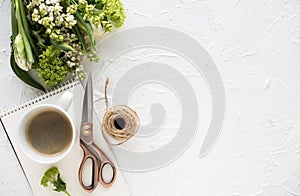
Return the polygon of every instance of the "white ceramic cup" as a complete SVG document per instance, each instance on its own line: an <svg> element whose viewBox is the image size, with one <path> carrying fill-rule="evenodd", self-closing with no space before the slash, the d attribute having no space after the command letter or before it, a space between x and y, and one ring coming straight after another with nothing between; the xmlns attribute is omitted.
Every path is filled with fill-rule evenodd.
<svg viewBox="0 0 300 196"><path fill-rule="evenodd" d="M28 110L23 116L20 123L19 128L19 143L21 148L26 155L32 160L36 162L45 164L49 164L57 162L61 160L69 154L74 144L76 135L76 130L73 122L68 113L66 112L69 108L71 104L73 98L73 94L71 92L67 91L66 91L59 100L57 105L47 104L42 104L34 107ZM69 122L71 126L72 130L71 141L68 146L63 151L58 153L54 155L44 155L37 152L30 147L30 145L26 139L25 130L29 119L34 116L41 111L44 111L48 109L55 110L61 114L65 115L66 118Z"/></svg>

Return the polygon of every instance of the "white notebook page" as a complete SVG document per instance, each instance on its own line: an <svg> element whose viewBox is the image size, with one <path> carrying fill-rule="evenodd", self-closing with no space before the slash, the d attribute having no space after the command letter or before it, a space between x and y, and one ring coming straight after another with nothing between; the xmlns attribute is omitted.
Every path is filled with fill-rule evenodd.
<svg viewBox="0 0 300 196"><path fill-rule="evenodd" d="M60 192L55 192L48 187L46 188L40 185L40 181L45 171L52 166L57 166L61 173L61 177L66 183L68 192L73 196L97 195L106 196L129 196L130 192L127 184L120 170L117 170L117 175L116 180L113 186L109 188L104 188L99 182L96 189L92 193L88 193L82 189L79 183L78 174L79 167L83 156L83 152L79 144L79 130L80 122L77 122L81 115L81 106L78 102L78 100L83 100L84 89L79 82L74 82L62 88L55 90L49 94L42 96L45 99L38 98L10 111L6 112L6 115L2 115L1 119L2 123L24 172L32 190L34 195L39 196L45 196L64 195ZM73 120L77 130L76 141L70 154L62 160L54 164L40 164L33 161L26 156L21 149L19 143L18 128L20 120L25 112L30 108L36 105L47 103L48 104L56 104L63 93L65 89L73 93L74 100L77 100L72 103L68 112ZM107 156L116 164L116 162L113 155L102 136L101 132L101 128L94 116L94 141ZM89 179L89 176L84 176L85 179ZM74 113L74 106L78 107L77 108Z"/></svg>

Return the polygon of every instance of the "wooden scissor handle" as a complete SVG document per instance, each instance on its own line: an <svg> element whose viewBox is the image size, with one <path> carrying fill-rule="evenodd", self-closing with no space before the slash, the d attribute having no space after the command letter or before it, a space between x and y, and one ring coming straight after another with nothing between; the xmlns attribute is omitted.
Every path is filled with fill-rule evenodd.
<svg viewBox="0 0 300 196"><path fill-rule="evenodd" d="M99 166L98 176L98 180L101 185L106 188L111 187L114 183L116 179L116 177L117 171L115 166L102 151L93 143L92 142L91 146L93 149L99 156L100 161ZM112 171L112 177L110 181L109 182L105 182L104 178L103 180L103 176L102 172L104 167L105 166L108 165L111 167Z"/></svg>
<svg viewBox="0 0 300 196"><path fill-rule="evenodd" d="M98 166L99 168L98 162L98 158L93 155L82 140L80 140L80 145L84 152L84 155L79 169L78 176L80 184L84 190L90 193L94 191L97 186L98 182L99 171ZM86 162L89 157L92 161L92 181L90 185L85 185L83 182L82 178L83 168Z"/></svg>

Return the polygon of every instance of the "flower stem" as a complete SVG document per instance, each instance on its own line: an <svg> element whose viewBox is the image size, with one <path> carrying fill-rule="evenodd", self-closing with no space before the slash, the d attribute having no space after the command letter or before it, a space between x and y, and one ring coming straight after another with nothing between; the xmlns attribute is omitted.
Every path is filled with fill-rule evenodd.
<svg viewBox="0 0 300 196"><path fill-rule="evenodd" d="M15 1L16 7L16 11L18 26L19 32L21 35L24 43L27 59L30 64L31 64L35 61L34 60L30 44L26 35L22 22L22 17L27 17L23 15L22 14L20 7L21 6L23 6L19 4L23 2L21 2L17 0Z"/></svg>
<svg viewBox="0 0 300 196"><path fill-rule="evenodd" d="M69 194L67 190L64 191L64 192L67 196L71 196L70 193Z"/></svg>

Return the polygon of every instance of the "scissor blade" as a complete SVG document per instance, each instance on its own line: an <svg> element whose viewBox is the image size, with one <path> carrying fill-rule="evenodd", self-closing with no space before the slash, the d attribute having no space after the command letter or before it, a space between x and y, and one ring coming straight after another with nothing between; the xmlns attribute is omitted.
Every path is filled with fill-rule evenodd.
<svg viewBox="0 0 300 196"><path fill-rule="evenodd" d="M87 79L85 91L83 103L82 118L82 123L92 123L93 117L93 93L92 80L92 76L93 75L89 74Z"/></svg>

